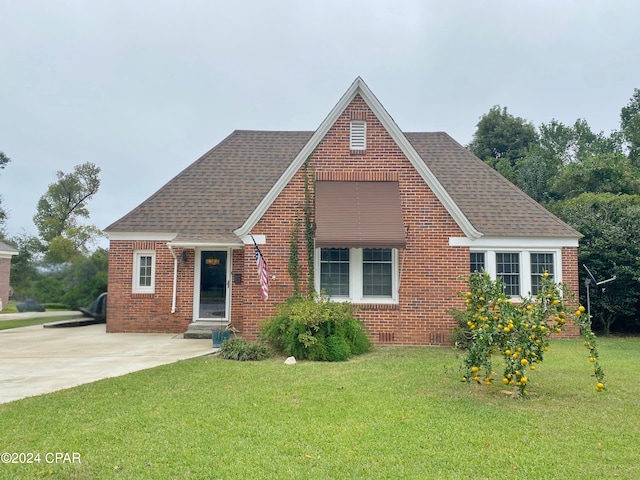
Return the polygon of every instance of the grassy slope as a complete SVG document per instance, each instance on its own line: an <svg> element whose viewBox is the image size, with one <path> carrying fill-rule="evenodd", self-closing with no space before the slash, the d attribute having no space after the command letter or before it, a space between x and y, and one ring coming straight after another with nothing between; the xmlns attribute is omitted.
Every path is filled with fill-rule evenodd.
<svg viewBox="0 0 640 480"><path fill-rule="evenodd" d="M446 348L379 348L373 353L342 364L306 363L286 367L280 358L251 364L204 357L0 406L0 452L80 452L81 465L0 465L0 478L118 478L129 479L272 478L276 479L395 478L479 479L488 478L640 478L637 448L640 438L640 383L636 380L640 362L640 339L605 339L601 341L601 357L607 372L607 392L596 394L585 349L579 341L554 341L545 361L530 377L530 399L518 400L501 393L502 384L488 387L460 383L456 353Z"/></svg>
<svg viewBox="0 0 640 480"><path fill-rule="evenodd" d="M66 315L46 317L26 318L15 320L2 320L0 316L0 330L16 328L28 326L55 322L79 318L81 314L73 314L71 315Z"/></svg>

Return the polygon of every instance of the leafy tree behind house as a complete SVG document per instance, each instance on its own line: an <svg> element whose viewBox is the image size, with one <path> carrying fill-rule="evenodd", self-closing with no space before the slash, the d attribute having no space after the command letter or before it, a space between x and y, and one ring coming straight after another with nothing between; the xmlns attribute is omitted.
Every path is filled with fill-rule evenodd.
<svg viewBox="0 0 640 480"><path fill-rule="evenodd" d="M600 193L589 192L555 203L552 208L555 213L581 232L585 236L580 243L579 255L581 264L586 264L598 280L617 276L615 281L604 285L593 292L591 298L594 326L608 334L613 324L622 325L622 330L637 331L640 326L640 290L638 286L640 277L640 196L624 194L620 195L610 192Z"/></svg>
<svg viewBox="0 0 640 480"><path fill-rule="evenodd" d="M64 303L73 309L88 305L107 288L107 251L102 249L92 250L92 246L101 233L95 226L80 224L80 219L90 218L88 203L98 191L100 185L99 174L101 169L94 164L87 162L74 168L72 173L56 172L57 181L49 185L46 193L40 199L34 219L40 237L24 234L14 239L19 251L12 263L12 281L14 289L20 298L32 297L42 303Z"/></svg>
<svg viewBox="0 0 640 480"><path fill-rule="evenodd" d="M3 199L0 195L0 239L6 238L6 234L5 227L8 216L6 211L3 206ZM10 162L10 158L0 151L0 170L4 169L6 165Z"/></svg>
<svg viewBox="0 0 640 480"><path fill-rule="evenodd" d="M629 160L636 166L640 168L640 89L636 88L628 103L621 111L621 130L623 139L628 149Z"/></svg>
<svg viewBox="0 0 640 480"><path fill-rule="evenodd" d="M512 181L515 177L516 163L525 156L530 146L538 143L538 135L534 125L520 117L509 114L506 107L493 106L487 114L483 115L477 125L477 129L468 148L477 156Z"/></svg>
<svg viewBox="0 0 640 480"><path fill-rule="evenodd" d="M506 108L494 107L481 118L469 149L509 179L526 193L585 235L579 251L579 264L587 264L604 279L616 275L618 279L602 291L597 292L591 299L597 327L607 332L612 328L624 331L640 331L640 256L640 241L637 212L640 199L640 90L636 89L627 106L622 108L620 131L612 131L609 135L593 132L585 119L579 119L572 125L566 125L556 120L541 125L537 131L528 121L508 114ZM580 267L581 295L585 294L583 283L585 272ZM523 133L532 128L534 133ZM524 137L531 141L522 143Z"/></svg>

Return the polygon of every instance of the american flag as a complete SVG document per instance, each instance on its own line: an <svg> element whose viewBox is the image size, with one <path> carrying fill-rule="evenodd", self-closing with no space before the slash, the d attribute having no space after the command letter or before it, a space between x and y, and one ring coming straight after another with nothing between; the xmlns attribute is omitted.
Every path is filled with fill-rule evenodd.
<svg viewBox="0 0 640 480"><path fill-rule="evenodd" d="M269 292L269 288L268 267L266 262L257 244L254 239L254 248L256 259L257 268L258 276L261 288L261 294L264 301L268 300Z"/></svg>

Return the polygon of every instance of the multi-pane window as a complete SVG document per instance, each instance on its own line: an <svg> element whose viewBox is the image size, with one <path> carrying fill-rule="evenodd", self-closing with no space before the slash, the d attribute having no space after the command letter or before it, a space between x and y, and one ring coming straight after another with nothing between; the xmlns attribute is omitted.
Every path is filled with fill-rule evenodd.
<svg viewBox="0 0 640 480"><path fill-rule="evenodd" d="M470 273L482 272L486 269L485 264L485 252L470 252Z"/></svg>
<svg viewBox="0 0 640 480"><path fill-rule="evenodd" d="M392 253L391 249L363 249L363 258L362 262L363 268L363 297L392 297Z"/></svg>
<svg viewBox="0 0 640 480"><path fill-rule="evenodd" d="M496 252L496 276L501 277L502 280L505 286L505 294L512 296L516 296L520 295L520 257L519 253L514 253Z"/></svg>
<svg viewBox="0 0 640 480"><path fill-rule="evenodd" d="M153 293L155 285L155 252L151 251L139 251L134 253L134 267L133 290L136 293Z"/></svg>
<svg viewBox="0 0 640 480"><path fill-rule="evenodd" d="M320 268L320 284L321 290L331 297L349 297L349 248L336 249L332 248L321 249Z"/></svg>
<svg viewBox="0 0 640 480"><path fill-rule="evenodd" d="M388 248L320 248L317 252L319 263L319 268L316 273L316 281L320 291L324 291L327 296L337 298L347 299L353 302L382 303L395 303L397 299L398 265L397 258L397 250Z"/></svg>
<svg viewBox="0 0 640 480"><path fill-rule="evenodd" d="M554 272L554 255L551 253L530 253L531 277L531 295L537 295L541 285L540 281L542 274L546 272L553 278Z"/></svg>
<svg viewBox="0 0 640 480"><path fill-rule="evenodd" d="M150 255L140 256L139 263L139 287L150 287L152 283L152 258Z"/></svg>

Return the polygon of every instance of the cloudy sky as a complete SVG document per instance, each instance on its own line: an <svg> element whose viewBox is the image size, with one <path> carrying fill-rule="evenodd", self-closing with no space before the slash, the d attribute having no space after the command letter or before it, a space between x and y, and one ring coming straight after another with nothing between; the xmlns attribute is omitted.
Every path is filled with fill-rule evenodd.
<svg viewBox="0 0 640 480"><path fill-rule="evenodd" d="M584 117L594 130L609 132L619 127L619 112L640 85L640 3L635 0L600 1L582 0L458 0L322 0L255 1L155 0L0 0L0 149L13 160L0 174L0 192L10 216L7 226L9 236L36 232L32 219L38 201L55 178L55 171L72 172L75 165L90 161L101 167L101 189L90 203L91 223L102 229L132 209L235 129L288 130L315 130L356 77L360 75L404 131L446 131L465 146L470 141L480 116L497 104L537 125L555 118L567 124Z"/></svg>

